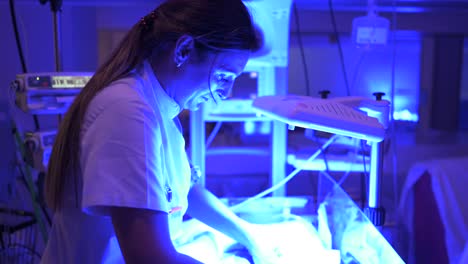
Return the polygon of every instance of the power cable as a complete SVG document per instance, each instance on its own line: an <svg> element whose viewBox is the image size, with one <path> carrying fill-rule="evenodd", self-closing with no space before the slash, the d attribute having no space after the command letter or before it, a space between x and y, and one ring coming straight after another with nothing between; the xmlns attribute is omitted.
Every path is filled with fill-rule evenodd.
<svg viewBox="0 0 468 264"><path fill-rule="evenodd" d="M300 23L299 14L297 7L297 6L294 2L293 6L293 10L294 14L297 33L297 37L300 50L305 79L306 93L307 96L310 96L310 83L308 73L308 67L303 43L302 34Z"/></svg>
<svg viewBox="0 0 468 264"><path fill-rule="evenodd" d="M336 39L339 51L341 66L342 68L342 72L344 76L345 86L347 94L347 96L350 96L351 94L348 80L344 57L342 46L339 34L337 27L335 14L332 0L328 0L329 5L329 9L332 23L335 37Z"/></svg>

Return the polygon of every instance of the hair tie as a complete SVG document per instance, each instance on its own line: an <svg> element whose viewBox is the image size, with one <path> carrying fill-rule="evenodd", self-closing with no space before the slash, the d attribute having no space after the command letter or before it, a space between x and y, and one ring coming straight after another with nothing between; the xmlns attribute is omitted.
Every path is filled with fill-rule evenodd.
<svg viewBox="0 0 468 264"><path fill-rule="evenodd" d="M146 21L144 17L143 16L140 20L140 26L144 27L145 29L147 26L147 25Z"/></svg>
<svg viewBox="0 0 468 264"><path fill-rule="evenodd" d="M157 16L156 13L157 12L153 10L151 13L145 16L140 19L140 25L147 30L148 30L153 23Z"/></svg>

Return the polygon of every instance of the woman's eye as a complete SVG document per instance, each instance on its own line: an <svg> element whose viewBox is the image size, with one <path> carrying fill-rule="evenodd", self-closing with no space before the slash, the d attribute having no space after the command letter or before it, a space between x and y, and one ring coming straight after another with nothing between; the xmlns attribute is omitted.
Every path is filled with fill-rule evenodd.
<svg viewBox="0 0 468 264"><path fill-rule="evenodd" d="M230 78L229 80L226 75L222 74L218 75L217 74L216 80L217 78L217 83L221 85L225 84L230 82Z"/></svg>

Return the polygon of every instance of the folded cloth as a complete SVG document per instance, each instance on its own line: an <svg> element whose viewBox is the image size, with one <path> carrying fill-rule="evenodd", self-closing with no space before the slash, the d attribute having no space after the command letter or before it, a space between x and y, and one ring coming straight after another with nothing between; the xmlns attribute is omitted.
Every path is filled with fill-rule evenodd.
<svg viewBox="0 0 468 264"><path fill-rule="evenodd" d="M468 239L468 195L466 195L466 189L468 185L468 157L445 159L427 161L415 164L410 170L402 191L399 209L399 213L410 234L410 242L413 237L412 231L414 208L414 192L413 188L416 183L424 173L430 174L432 185L432 190L445 231L445 243L450 264L458 264Z"/></svg>

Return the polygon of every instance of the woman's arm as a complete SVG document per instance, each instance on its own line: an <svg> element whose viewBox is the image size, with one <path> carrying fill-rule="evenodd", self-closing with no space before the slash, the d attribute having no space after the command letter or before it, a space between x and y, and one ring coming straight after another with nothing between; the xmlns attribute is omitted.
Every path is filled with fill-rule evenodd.
<svg viewBox="0 0 468 264"><path fill-rule="evenodd" d="M178 253L174 247L170 236L168 218L168 214L164 212L141 209L121 207L111 207L111 214L112 221L119 244L121 250L126 263L132 264L136 263L140 264L149 263L194 264L200 264L200 262L188 256Z"/></svg>
<svg viewBox="0 0 468 264"><path fill-rule="evenodd" d="M257 231L254 235L253 232L256 228L255 225L245 221L237 216L230 208L220 201L217 197L201 186L196 185L190 190L188 198L189 200L188 214L215 229L229 236L246 247L250 251L255 263L265 263L272 264L285 262L280 260L280 254L278 254L278 249L272 245L264 245Z"/></svg>
<svg viewBox="0 0 468 264"><path fill-rule="evenodd" d="M187 212L190 216L197 219L211 227L227 235L245 246L249 249L253 247L253 238L247 228L248 223L241 219L214 195L203 187L199 185L194 185L190 191L188 197L189 204Z"/></svg>

